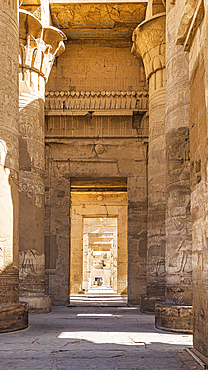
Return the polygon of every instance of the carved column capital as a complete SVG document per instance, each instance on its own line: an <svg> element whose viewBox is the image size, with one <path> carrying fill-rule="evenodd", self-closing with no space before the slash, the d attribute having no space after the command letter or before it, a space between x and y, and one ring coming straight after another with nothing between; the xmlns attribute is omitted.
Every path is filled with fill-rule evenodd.
<svg viewBox="0 0 208 370"><path fill-rule="evenodd" d="M137 27L133 33L133 40L132 53L137 57L140 55L142 58L144 63L146 78L149 79L152 74L159 70L165 68L165 55L166 33L166 17L165 13L161 13L154 16L143 22Z"/></svg>
<svg viewBox="0 0 208 370"><path fill-rule="evenodd" d="M28 87L35 85L37 78L33 78L31 84L31 72L43 78L45 82L47 82L55 57L59 55L64 51L65 47L63 42L66 38L65 34L57 28L51 26L47 27L43 27L40 20L30 13L24 10L20 9L19 16L19 27L20 35L19 39L20 41L19 54L20 80L25 80ZM37 85L39 84L37 80Z"/></svg>

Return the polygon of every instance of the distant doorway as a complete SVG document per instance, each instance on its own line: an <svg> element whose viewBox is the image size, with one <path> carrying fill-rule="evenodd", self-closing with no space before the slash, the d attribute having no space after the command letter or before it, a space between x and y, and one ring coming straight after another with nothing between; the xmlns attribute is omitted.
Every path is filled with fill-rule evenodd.
<svg viewBox="0 0 208 370"><path fill-rule="evenodd" d="M128 264L127 241L127 192L122 189L118 192L119 188L101 189L98 185L92 189L76 187L71 187L71 232L70 265L70 294L97 294L101 293L110 294L127 294L127 276Z"/></svg>
<svg viewBox="0 0 208 370"><path fill-rule="evenodd" d="M113 292L117 293L117 217L112 218L100 217L87 217L83 219L83 291L90 293L100 292L108 294Z"/></svg>

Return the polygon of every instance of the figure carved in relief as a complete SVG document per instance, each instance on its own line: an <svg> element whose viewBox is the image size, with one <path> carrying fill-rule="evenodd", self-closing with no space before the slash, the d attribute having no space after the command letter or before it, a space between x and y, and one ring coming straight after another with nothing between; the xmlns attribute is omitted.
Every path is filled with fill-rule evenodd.
<svg viewBox="0 0 208 370"><path fill-rule="evenodd" d="M161 239L158 243L158 245L154 245L149 248L149 253L148 251L150 264L151 267L150 272L151 276L161 276L165 274L165 261L164 257L165 253L165 240Z"/></svg>
<svg viewBox="0 0 208 370"><path fill-rule="evenodd" d="M32 249L25 251L23 251L23 260L21 266L21 270L27 274L36 274L37 272L37 263L36 259L37 259L38 252Z"/></svg>
<svg viewBox="0 0 208 370"><path fill-rule="evenodd" d="M180 266L176 273L182 273L186 272L187 273L191 273L192 271L192 267L190 266L189 259L191 258L192 254L192 245L190 240L186 240L182 241L178 249L178 253L180 254L181 258ZM185 271L186 270L188 271Z"/></svg>

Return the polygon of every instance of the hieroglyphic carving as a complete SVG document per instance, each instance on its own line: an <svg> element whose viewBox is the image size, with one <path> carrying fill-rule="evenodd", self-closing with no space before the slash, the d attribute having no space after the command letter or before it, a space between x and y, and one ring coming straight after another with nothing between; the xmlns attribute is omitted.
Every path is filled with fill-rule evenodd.
<svg viewBox="0 0 208 370"><path fill-rule="evenodd" d="M167 173L169 177L170 181L186 172L188 177L190 172L190 153L189 136L189 132L188 128L182 128L176 132L167 135L167 146L166 150L167 166Z"/></svg>
<svg viewBox="0 0 208 370"><path fill-rule="evenodd" d="M160 237L156 237L151 239L152 244L155 240L156 245L151 245L148 250L148 258L149 272L151 276L164 276L165 274L165 240Z"/></svg>
<svg viewBox="0 0 208 370"><path fill-rule="evenodd" d="M43 206L44 202L44 182L39 181L36 179L28 178L30 177L25 178L21 176L20 179L19 184L19 188L20 192L25 192L29 198L34 197L35 203L36 206L40 208Z"/></svg>

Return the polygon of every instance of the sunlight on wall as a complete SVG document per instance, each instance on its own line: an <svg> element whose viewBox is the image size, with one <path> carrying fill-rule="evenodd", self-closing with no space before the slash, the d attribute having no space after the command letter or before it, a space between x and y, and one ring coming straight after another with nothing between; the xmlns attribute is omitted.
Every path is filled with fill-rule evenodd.
<svg viewBox="0 0 208 370"><path fill-rule="evenodd" d="M13 204L11 192L11 187L9 181L10 176L10 172L9 168L6 168L7 152L7 148L6 144L4 140L0 140L0 213L5 216L1 217L0 230L0 271L4 270L13 263Z"/></svg>

